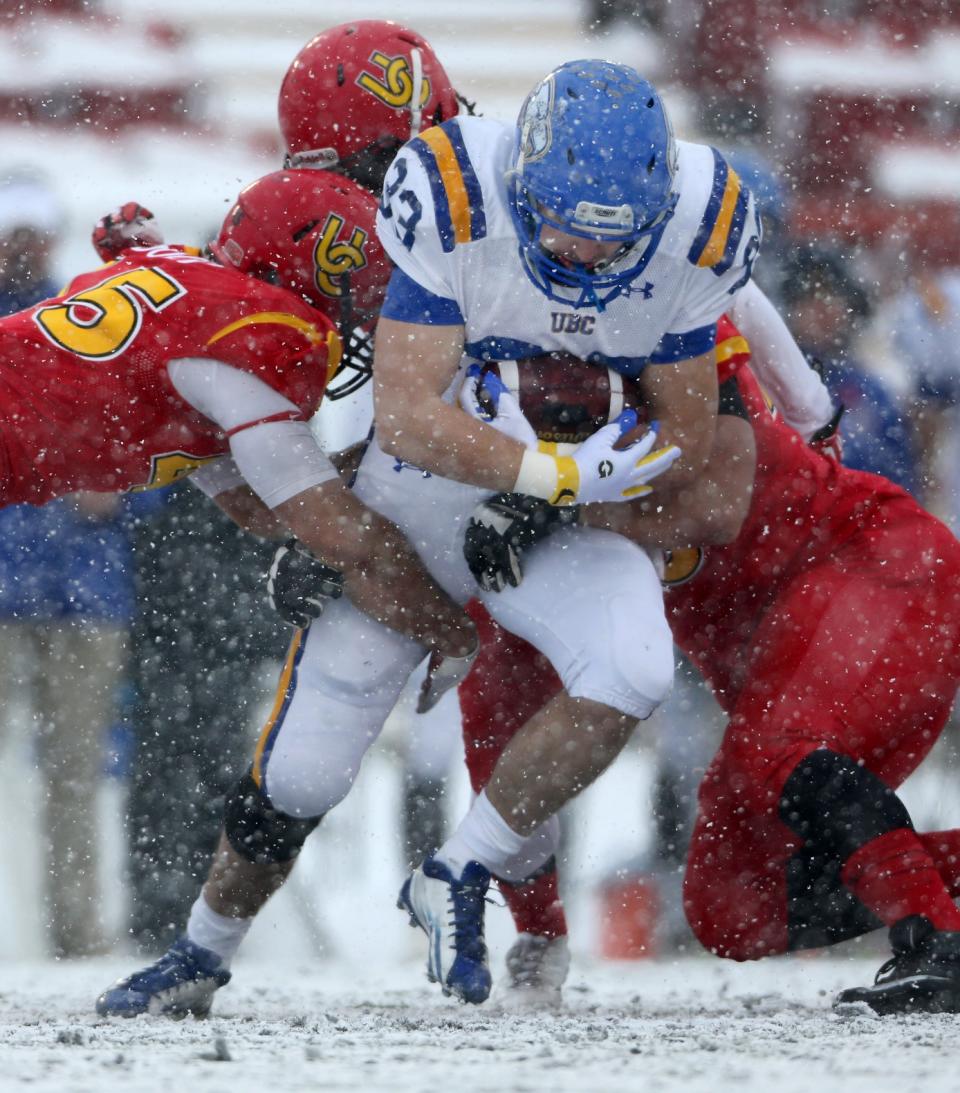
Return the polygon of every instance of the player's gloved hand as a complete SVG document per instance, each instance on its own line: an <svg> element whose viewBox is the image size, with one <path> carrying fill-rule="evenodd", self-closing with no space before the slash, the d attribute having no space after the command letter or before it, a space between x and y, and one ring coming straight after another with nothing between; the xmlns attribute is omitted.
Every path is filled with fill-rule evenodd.
<svg viewBox="0 0 960 1093"><path fill-rule="evenodd" d="M340 572L316 559L298 540L292 538L276 549L267 578L267 590L270 603L283 620L302 630L322 614L326 601L341 597L343 590L343 577Z"/></svg>
<svg viewBox="0 0 960 1093"><path fill-rule="evenodd" d="M459 685L468 674L479 652L479 643L470 653L463 657L445 656L435 650L430 654L426 675L421 686L416 709L419 714L426 713L436 705L447 691Z"/></svg>
<svg viewBox="0 0 960 1093"><path fill-rule="evenodd" d="M504 493L492 497L477 506L468 523L465 535L464 556L475 579L483 590L500 592L508 585L518 587L523 575L521 561L522 555L539 541L546 538L559 528L578 524L580 515L580 506L557 507L542 499L520 494Z"/></svg>
<svg viewBox="0 0 960 1093"><path fill-rule="evenodd" d="M524 415L516 397L497 375L491 372L484 374L479 365L469 365L460 394L460 405L470 416L491 426L527 448L536 448L538 443L536 432Z"/></svg>
<svg viewBox="0 0 960 1093"><path fill-rule="evenodd" d="M554 505L600 502L621 502L636 499L652 492L649 482L670 468L682 453L676 445L667 445L654 451L659 431L658 423L654 421L644 435L625 449L617 449L614 444L637 426L637 416L634 410L624 410L614 422L602 428L568 455L560 455L550 450L550 446L541 443L537 452L526 451L512 492L524 493L544 498Z"/></svg>
<svg viewBox="0 0 960 1093"><path fill-rule="evenodd" d="M153 213L135 201L126 203L100 219L95 226L92 233L93 246L103 261L110 261L117 258L124 249L134 246L152 246L163 242L163 235L154 218Z"/></svg>
<svg viewBox="0 0 960 1093"><path fill-rule="evenodd" d="M843 439L838 427L847 407L841 404L837 409L829 422L810 436L809 445L816 451L838 465L842 463L843 455Z"/></svg>

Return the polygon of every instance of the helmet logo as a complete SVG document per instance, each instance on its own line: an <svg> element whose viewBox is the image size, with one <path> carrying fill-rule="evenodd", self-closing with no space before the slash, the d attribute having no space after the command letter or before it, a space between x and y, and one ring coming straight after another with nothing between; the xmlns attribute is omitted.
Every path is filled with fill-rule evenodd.
<svg viewBox="0 0 960 1093"><path fill-rule="evenodd" d="M373 74L364 71L356 78L356 83L387 105L394 108L410 107L413 99L414 85L408 58L402 55L391 57L380 51L374 51L369 58L370 63L380 67L383 73ZM429 78L425 76L421 79L419 107L425 105L431 95L431 86Z"/></svg>
<svg viewBox="0 0 960 1093"><path fill-rule="evenodd" d="M519 121L520 129L520 153L518 169L522 169L524 163L535 162L543 157L550 149L552 142L552 117L554 102L554 80L552 74L533 91L524 104Z"/></svg>
<svg viewBox="0 0 960 1093"><path fill-rule="evenodd" d="M314 248L315 282L319 290L327 296L338 299L344 295L344 286L339 278L348 273L364 268L368 263L364 249L368 236L366 232L356 227L351 230L348 240L338 240L339 235L344 226L344 219L332 213L328 217Z"/></svg>

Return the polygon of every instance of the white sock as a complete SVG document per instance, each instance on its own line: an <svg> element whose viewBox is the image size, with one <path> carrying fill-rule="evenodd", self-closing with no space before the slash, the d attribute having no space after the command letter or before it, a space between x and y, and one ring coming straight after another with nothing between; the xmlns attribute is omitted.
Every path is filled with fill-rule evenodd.
<svg viewBox="0 0 960 1093"><path fill-rule="evenodd" d="M191 942L211 951L220 957L223 968L228 968L236 952L253 923L253 918L235 918L222 915L212 909L201 893L192 906L186 929L186 935Z"/></svg>
<svg viewBox="0 0 960 1093"><path fill-rule="evenodd" d="M485 792L481 792L458 827L437 853L435 857L449 867L458 878L466 864L471 861L479 862L495 874L526 845L527 837L512 830L489 801Z"/></svg>

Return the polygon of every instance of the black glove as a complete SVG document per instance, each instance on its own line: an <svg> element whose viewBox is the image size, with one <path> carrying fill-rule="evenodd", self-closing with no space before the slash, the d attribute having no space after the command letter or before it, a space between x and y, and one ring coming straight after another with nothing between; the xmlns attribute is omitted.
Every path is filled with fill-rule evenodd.
<svg viewBox="0 0 960 1093"><path fill-rule="evenodd" d="M470 570L481 587L487 591L502 591L508 584L516 588L522 579L521 555L560 527L576 525L579 521L579 505L556 507L542 499L515 493L504 493L492 497L478 506L469 520L465 535L464 554Z"/></svg>
<svg viewBox="0 0 960 1093"><path fill-rule="evenodd" d="M343 577L341 573L316 559L297 539L293 538L277 548L267 578L267 590L270 603L283 620L298 628L305 628L322 614L326 600L338 599L343 593Z"/></svg>
<svg viewBox="0 0 960 1093"><path fill-rule="evenodd" d="M843 439L839 429L841 419L845 413L846 407L840 404L829 422L810 437L809 446L838 465L842 463L843 457Z"/></svg>

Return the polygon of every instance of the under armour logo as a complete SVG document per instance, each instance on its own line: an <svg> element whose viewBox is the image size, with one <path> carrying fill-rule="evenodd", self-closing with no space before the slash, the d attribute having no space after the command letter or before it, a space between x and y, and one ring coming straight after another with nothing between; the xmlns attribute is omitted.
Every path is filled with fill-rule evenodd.
<svg viewBox="0 0 960 1093"><path fill-rule="evenodd" d="M624 293L628 296L637 293L641 293L644 300L648 300L652 299L654 288L654 283L647 281L641 286L636 286L632 285L627 287Z"/></svg>
<svg viewBox="0 0 960 1093"><path fill-rule="evenodd" d="M613 473L614 468L612 462L608 460L603 460L598 466L598 474L601 479L610 477Z"/></svg>

